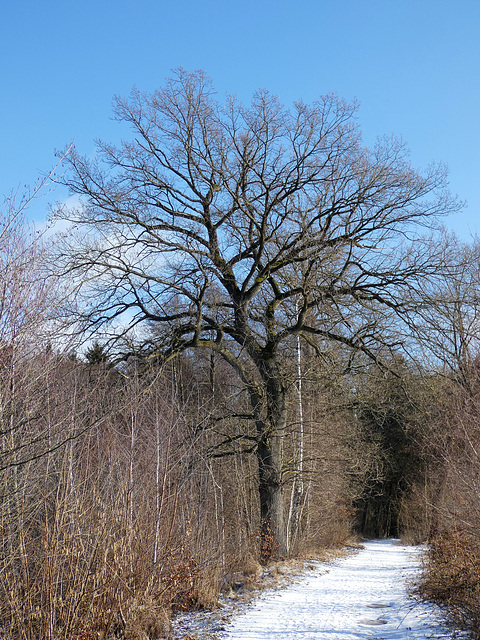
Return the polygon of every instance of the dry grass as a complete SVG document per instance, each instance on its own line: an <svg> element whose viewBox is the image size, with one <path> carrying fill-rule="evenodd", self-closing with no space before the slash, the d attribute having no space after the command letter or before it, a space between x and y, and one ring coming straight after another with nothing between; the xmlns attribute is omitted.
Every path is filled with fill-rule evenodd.
<svg viewBox="0 0 480 640"><path fill-rule="evenodd" d="M480 638L480 540L466 531L451 530L438 535L431 543L425 561L425 572L419 588L420 595L428 599L447 606L456 621L469 629L476 638Z"/></svg>

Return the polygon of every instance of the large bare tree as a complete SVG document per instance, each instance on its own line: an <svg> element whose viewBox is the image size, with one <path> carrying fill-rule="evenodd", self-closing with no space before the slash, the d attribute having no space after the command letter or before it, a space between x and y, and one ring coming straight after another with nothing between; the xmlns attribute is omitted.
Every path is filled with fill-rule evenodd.
<svg viewBox="0 0 480 640"><path fill-rule="evenodd" d="M220 102L207 76L180 70L152 95L134 90L128 99L115 99L116 118L132 127L133 137L117 146L99 142L97 157L88 159L74 152L67 157L70 168L65 182L80 201L79 207L61 207L56 215L74 223L61 248L59 259L84 294L83 318L91 330L111 328L114 335L145 356L169 358L185 349L204 348L216 351L234 368L248 392L256 431L237 444L256 453L259 470L259 492L264 539L274 540L271 548L285 552L285 526L283 514L281 444L287 421L287 381L282 363L283 347L299 336L324 356L332 352L329 345L337 343L348 367L359 353L377 360L379 353L400 344L402 329L412 325L414 310L410 293L422 280L435 278L444 267L442 250L421 235L458 206L445 190L444 168L433 165L421 175L412 168L403 142L384 138L371 148L364 147L355 120L356 108L329 94L311 105L298 102L289 110L265 90L255 94L249 107L232 97Z"/></svg>

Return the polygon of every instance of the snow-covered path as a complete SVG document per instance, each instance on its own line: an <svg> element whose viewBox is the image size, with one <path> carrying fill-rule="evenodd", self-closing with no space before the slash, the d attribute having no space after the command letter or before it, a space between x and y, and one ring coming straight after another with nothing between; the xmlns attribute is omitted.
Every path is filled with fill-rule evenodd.
<svg viewBox="0 0 480 640"><path fill-rule="evenodd" d="M419 570L421 549L399 545L396 540L368 541L360 552L327 565L319 563L318 571L294 585L280 591L270 592L251 606L243 615L239 615L220 637L224 640L411 640L433 638L450 638L451 636L443 625L440 611L431 605L407 598L407 580L411 580Z"/></svg>

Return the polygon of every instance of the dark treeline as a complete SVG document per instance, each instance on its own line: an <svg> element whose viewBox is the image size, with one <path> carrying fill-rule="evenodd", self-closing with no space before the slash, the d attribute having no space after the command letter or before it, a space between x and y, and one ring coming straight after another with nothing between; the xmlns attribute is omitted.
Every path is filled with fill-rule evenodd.
<svg viewBox="0 0 480 640"><path fill-rule="evenodd" d="M229 589L235 576L256 576L264 564L291 556L304 557L366 537L396 537L430 544L423 594L450 604L458 617L478 633L480 602L477 578L480 561L478 487L480 472L476 299L479 280L478 244L462 245L439 226L438 218L459 209L446 191L444 170L435 166L422 175L412 170L401 142L382 139L374 149L364 149L354 118L355 107L329 95L310 107L299 102L290 112L266 92L258 93L249 108L232 99L220 105L205 74L180 73L150 97L135 91L129 100L116 99L116 116L134 127L134 140L116 148L100 142L98 159L90 161L69 148L63 180L81 200L77 208L58 207L56 217L74 224L65 234L43 240L31 234L23 218L24 203L5 202L0 233L0 636L13 639L159 638L167 634L172 612L214 605L221 589Z"/></svg>

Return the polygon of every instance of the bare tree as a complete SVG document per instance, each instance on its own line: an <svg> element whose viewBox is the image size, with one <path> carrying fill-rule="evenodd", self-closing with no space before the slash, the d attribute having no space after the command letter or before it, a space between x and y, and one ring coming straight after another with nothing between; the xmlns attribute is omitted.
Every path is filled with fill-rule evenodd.
<svg viewBox="0 0 480 640"><path fill-rule="evenodd" d="M54 277L46 278L45 263L47 253L45 239L26 221L26 212L32 201L40 195L42 189L48 191L54 178L53 170L31 190L27 189L23 195L15 193L5 199L0 209L0 369L1 373L0 392L0 471L12 466L22 465L58 444L52 440L53 436L47 419L43 430L30 427L36 418L48 414L43 383L58 364L52 354L50 341L53 336L53 312L59 299L60 291L58 279Z"/></svg>
<svg viewBox="0 0 480 640"><path fill-rule="evenodd" d="M256 93L249 107L230 97L223 103L217 100L211 82L202 72L189 73L182 70L151 96L134 90L129 99L115 99L115 117L133 127L133 139L117 147L99 141L97 158L90 160L73 152L67 159L71 169L64 182L83 204L74 208L60 207L56 215L74 224L57 258L65 273L71 273L85 299L83 319L92 331L110 326L117 341L123 338L138 355L167 358L189 348L207 348L221 355L234 369L248 390L255 429L253 436L236 439L236 445L256 453L259 469L259 492L264 540L270 535L275 549L285 552L285 529L282 490L281 444L286 425L287 383L280 358L284 344L297 336L314 347L320 356L327 354L332 343L340 344L346 367L352 364L358 352L377 360L379 352L399 343L401 322L412 323L414 310L410 293L422 280L435 278L444 268L442 258L422 235L425 227L434 227L437 219L459 207L444 190L445 171L433 165L422 176L411 168L403 142L383 138L372 148L364 148L355 121L356 107L330 95L309 106L300 101L288 110L266 91ZM153 335L144 329L153 325L159 327Z"/></svg>
<svg viewBox="0 0 480 640"><path fill-rule="evenodd" d="M422 322L417 322L415 330L423 347L423 364L442 373L464 387L469 388L471 381L471 370L478 351L479 278L480 246L478 239L469 244L459 241L452 233L445 238L444 248L446 255L445 262L456 268L450 269L433 283L428 281L422 282L415 293L417 300L417 313Z"/></svg>

